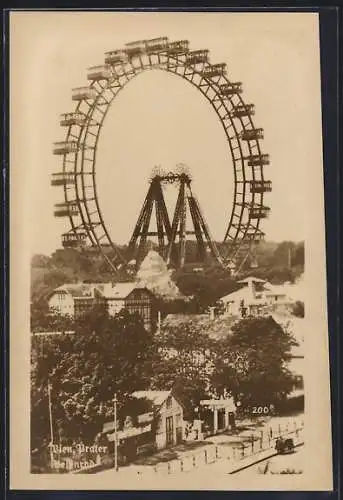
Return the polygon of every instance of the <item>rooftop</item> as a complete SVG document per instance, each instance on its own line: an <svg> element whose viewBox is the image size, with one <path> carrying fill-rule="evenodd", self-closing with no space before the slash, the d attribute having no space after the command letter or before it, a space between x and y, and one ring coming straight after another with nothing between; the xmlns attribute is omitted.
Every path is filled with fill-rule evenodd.
<svg viewBox="0 0 343 500"><path fill-rule="evenodd" d="M207 333L212 338L217 339L226 338L229 333L231 333L231 328L233 325L239 318L232 316L222 316L211 319L208 314L190 315L192 314L169 314L163 321L163 327L176 327L186 323L192 322L194 326L205 333Z"/></svg>
<svg viewBox="0 0 343 500"><path fill-rule="evenodd" d="M266 280L260 279L261 278L251 277L247 277L242 280L238 281L238 283L246 284L253 283L266 283Z"/></svg>
<svg viewBox="0 0 343 500"><path fill-rule="evenodd" d="M150 390L146 391L136 391L131 395L134 397L140 399L140 398L144 398L152 402L153 405L157 406L161 406L171 393L171 391L165 391Z"/></svg>
<svg viewBox="0 0 343 500"><path fill-rule="evenodd" d="M104 296L107 298L111 298L116 299L126 298L134 289L140 288L142 287L137 287L136 283L128 282L126 283L118 283L113 286L109 288L104 292Z"/></svg>
<svg viewBox="0 0 343 500"><path fill-rule="evenodd" d="M105 298L118 300L126 298L134 289L145 289L145 287L140 286L132 282L124 282L115 284L109 283L87 283L65 284L55 289L52 293L59 292L63 292L70 295L75 298L90 298L97 294Z"/></svg>

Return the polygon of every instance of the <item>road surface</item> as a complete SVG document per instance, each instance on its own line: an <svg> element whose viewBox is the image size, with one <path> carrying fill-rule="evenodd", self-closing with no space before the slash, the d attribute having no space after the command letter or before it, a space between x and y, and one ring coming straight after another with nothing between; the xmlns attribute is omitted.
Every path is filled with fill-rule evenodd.
<svg viewBox="0 0 343 500"><path fill-rule="evenodd" d="M247 479L253 475L270 474L274 474L272 475L283 473L298 473L303 471L304 463L304 446L295 447L295 452L292 454L278 455L274 456L240 471L234 474L242 478L247 478Z"/></svg>

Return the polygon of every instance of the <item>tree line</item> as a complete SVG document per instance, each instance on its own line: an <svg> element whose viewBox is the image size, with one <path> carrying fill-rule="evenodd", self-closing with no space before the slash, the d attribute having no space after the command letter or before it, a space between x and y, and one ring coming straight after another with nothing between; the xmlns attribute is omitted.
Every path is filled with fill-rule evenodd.
<svg viewBox="0 0 343 500"><path fill-rule="evenodd" d="M113 280L113 276L108 269L104 260L98 253L90 250L61 249L55 251L50 257L42 255L36 255L32 258L31 273L31 296L32 304L37 304L41 307L46 306L48 296L55 288L64 284L78 281L91 282L109 282ZM197 272L187 268L173 272L172 278L183 295L194 297L192 301L177 301L163 305L167 312L203 312L208 306L214 304L220 297L240 288L236 280L229 276L226 270L215 267L201 270ZM297 243L285 241L279 244L267 242L261 242L256 249L257 260L259 265L256 269L243 269L242 278L252 273L257 277L264 279L274 284L279 284L288 281L292 282L304 272L304 242Z"/></svg>

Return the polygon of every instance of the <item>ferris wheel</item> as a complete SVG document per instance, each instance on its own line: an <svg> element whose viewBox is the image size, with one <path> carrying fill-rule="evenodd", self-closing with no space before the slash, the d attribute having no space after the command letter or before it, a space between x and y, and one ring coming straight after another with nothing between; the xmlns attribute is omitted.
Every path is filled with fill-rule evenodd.
<svg viewBox="0 0 343 500"><path fill-rule="evenodd" d="M67 218L70 223L70 230L61 236L64 247L74 247L87 244L101 252L111 269L116 273L127 266L127 258L120 253L112 240L102 214L96 184L96 161L99 138L108 112L115 98L128 82L143 72L154 69L163 70L180 77L196 88L211 105L225 132L228 151L228 168L233 168L234 188L231 211L222 215L227 221L227 227L223 240L226 250L222 260L226 268L239 270L249 255L254 245L264 237L260 222L268 216L270 209L265 203L265 194L271 191L271 181L264 178L264 167L269 164L269 155L262 153L263 129L255 127L252 117L255 113L253 104L244 102L242 95L242 83L228 80L226 63L213 64L209 61L209 49L190 50L188 40L170 41L166 36L149 40L143 40L127 43L124 48L105 53L104 64L89 68L87 76L89 85L72 89L72 99L76 104L74 111L62 114L60 124L67 130L64 141L54 143L53 153L62 157L62 169L52 175L51 185L63 188L63 202L55 204L54 216Z"/></svg>

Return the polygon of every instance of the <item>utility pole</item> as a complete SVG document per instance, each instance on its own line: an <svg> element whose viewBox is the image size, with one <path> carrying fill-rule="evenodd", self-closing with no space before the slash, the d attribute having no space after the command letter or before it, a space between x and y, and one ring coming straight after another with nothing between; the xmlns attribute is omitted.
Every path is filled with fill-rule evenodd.
<svg viewBox="0 0 343 500"><path fill-rule="evenodd" d="M51 468L53 468L53 444L54 440L53 431L52 412L51 392L51 385L49 381L48 382L48 394L49 408L49 412L50 432L51 439L50 446L50 454Z"/></svg>
<svg viewBox="0 0 343 500"><path fill-rule="evenodd" d="M117 404L118 402L117 397L115 392L114 397L114 467L115 471L118 471L118 448L117 429Z"/></svg>

